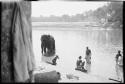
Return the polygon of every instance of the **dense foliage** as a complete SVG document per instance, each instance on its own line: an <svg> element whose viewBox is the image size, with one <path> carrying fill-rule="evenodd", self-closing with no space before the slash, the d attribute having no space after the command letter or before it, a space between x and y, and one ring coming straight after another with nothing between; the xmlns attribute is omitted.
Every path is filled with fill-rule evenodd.
<svg viewBox="0 0 125 84"><path fill-rule="evenodd" d="M100 8L99 8L93 12L94 17L95 17L101 22L105 23L104 26L110 26L114 28L117 28L122 27L123 17L123 3L121 2L111 2L106 5Z"/></svg>
<svg viewBox="0 0 125 84"><path fill-rule="evenodd" d="M91 10L84 12L86 13L78 14L70 16L66 14L59 17L60 16L56 16L52 15L48 17L44 17L42 15L39 19L39 16L38 18L36 17L32 17L32 21L36 21L47 22L77 22L90 21L99 22L102 26L107 27L119 28L121 27L122 29L123 14L122 15L123 11L123 2L108 2L107 4L101 7L100 7L97 9L93 11Z"/></svg>

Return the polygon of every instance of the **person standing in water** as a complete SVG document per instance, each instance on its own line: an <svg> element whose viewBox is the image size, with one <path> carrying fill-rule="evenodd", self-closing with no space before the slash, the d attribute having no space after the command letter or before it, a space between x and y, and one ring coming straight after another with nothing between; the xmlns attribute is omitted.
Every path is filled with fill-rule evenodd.
<svg viewBox="0 0 125 84"><path fill-rule="evenodd" d="M123 80L123 56L121 55L121 51L119 50L116 56L116 73L119 81L123 82L124 78Z"/></svg>
<svg viewBox="0 0 125 84"><path fill-rule="evenodd" d="M86 52L85 56L86 62L86 66L87 72L90 72L91 66L91 51L87 46L86 48Z"/></svg>
<svg viewBox="0 0 125 84"><path fill-rule="evenodd" d="M119 49L118 52L116 55L116 63L117 65L118 61L119 56L123 56L121 55L121 51Z"/></svg>

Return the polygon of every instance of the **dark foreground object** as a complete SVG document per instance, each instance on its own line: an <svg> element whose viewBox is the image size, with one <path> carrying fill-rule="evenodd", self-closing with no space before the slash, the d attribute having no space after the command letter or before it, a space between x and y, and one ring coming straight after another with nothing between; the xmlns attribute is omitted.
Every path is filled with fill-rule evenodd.
<svg viewBox="0 0 125 84"><path fill-rule="evenodd" d="M75 70L81 71L85 73L87 73L87 70L83 69L75 68Z"/></svg>
<svg viewBox="0 0 125 84"><path fill-rule="evenodd" d="M118 80L111 78L108 79L111 80L121 83L123 82Z"/></svg>
<svg viewBox="0 0 125 84"><path fill-rule="evenodd" d="M35 74L34 78L35 76L35 83L58 83L58 82L60 79L60 73L55 71L53 71L49 72L41 73Z"/></svg>
<svg viewBox="0 0 125 84"><path fill-rule="evenodd" d="M56 67L57 63L45 62L52 65L55 65Z"/></svg>

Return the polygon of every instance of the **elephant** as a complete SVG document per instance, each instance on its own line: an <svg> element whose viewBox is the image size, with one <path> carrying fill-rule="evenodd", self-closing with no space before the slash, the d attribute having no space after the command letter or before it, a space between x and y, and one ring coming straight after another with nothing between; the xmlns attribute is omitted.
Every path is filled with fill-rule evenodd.
<svg viewBox="0 0 125 84"><path fill-rule="evenodd" d="M45 53L46 53L47 44L45 43L47 43L47 39L48 39L47 35L43 35L42 37L41 35L41 44L42 54Z"/></svg>
<svg viewBox="0 0 125 84"><path fill-rule="evenodd" d="M54 37L53 37L49 35L42 35L41 38L41 44L42 54L45 54L43 55L47 54L52 55L50 54L55 54L55 42Z"/></svg>
<svg viewBox="0 0 125 84"><path fill-rule="evenodd" d="M48 47L47 45L49 52L54 52L55 50L55 41L53 37L49 35L48 36L49 39L48 43Z"/></svg>

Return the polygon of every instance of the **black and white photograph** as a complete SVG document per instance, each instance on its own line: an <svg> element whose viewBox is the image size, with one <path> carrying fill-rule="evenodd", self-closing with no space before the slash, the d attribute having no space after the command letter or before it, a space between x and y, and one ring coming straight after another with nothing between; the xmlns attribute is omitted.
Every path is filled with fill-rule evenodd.
<svg viewBox="0 0 125 84"><path fill-rule="evenodd" d="M1 65L1 82L6 83L13 83L17 82L30 83L124 83L123 57L123 0L93 0L95 1L89 0L41 0L37 1L17 0L12 1L8 0L6 1L0 1L1 5Z"/></svg>

